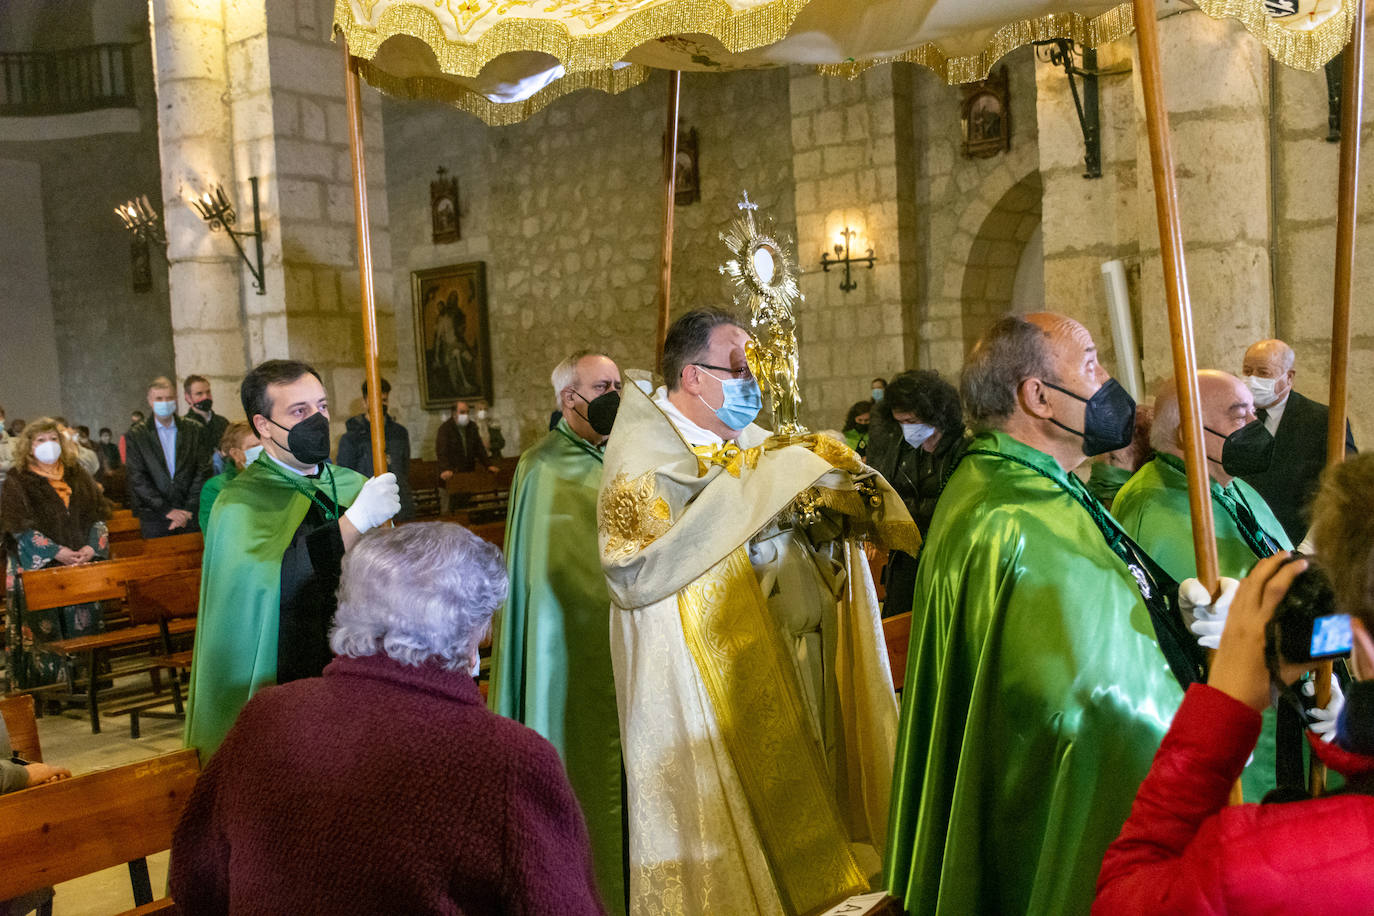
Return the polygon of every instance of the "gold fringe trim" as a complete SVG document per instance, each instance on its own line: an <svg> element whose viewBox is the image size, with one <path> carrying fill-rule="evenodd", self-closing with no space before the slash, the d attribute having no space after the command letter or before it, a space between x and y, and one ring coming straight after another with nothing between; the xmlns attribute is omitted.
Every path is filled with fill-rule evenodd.
<svg viewBox="0 0 1374 916"><path fill-rule="evenodd" d="M818 72L827 75L855 78L873 65L896 62L915 63L932 70L949 86L985 79L998 60L1017 48L1039 41L1068 38L1081 47L1094 48L1121 39L1134 31L1133 5L1127 2L1093 18L1077 13L1057 13L1007 24L996 30L981 52L975 55L948 57L936 43L929 43L902 54L886 58L818 66Z"/></svg>
<svg viewBox="0 0 1374 916"><path fill-rule="evenodd" d="M812 0L777 0L746 10L734 10L723 0L683 0L664 2L626 16L622 22L604 32L574 36L562 22L554 20L502 19L471 43L449 38L435 13L422 6L408 4L387 8L372 26L356 21L349 0L335 0L335 28L342 31L352 55L371 61L385 41L397 35L417 38L431 48L443 73L459 76L476 76L488 62L505 53L532 51L547 53L558 59L569 73L605 70L620 60L634 47L652 40L681 33L709 35L734 54L775 43L786 36L799 12Z"/></svg>
<svg viewBox="0 0 1374 916"><path fill-rule="evenodd" d="M1232 19L1242 24L1270 53L1275 60L1291 68L1307 71L1319 70L1332 59L1349 43L1355 17L1353 4L1345 1L1339 10L1313 29L1300 30L1287 27L1265 14L1262 3L1251 0L1190 0L1212 19Z"/></svg>
<svg viewBox="0 0 1374 916"><path fill-rule="evenodd" d="M633 65L615 70L569 74L548 85L526 100L508 103L495 103L475 91L443 78L433 77L399 78L373 65L370 61L359 60L359 71L363 78L375 88L396 98L435 101L444 103L475 116L490 126L509 126L527 119L561 97L580 90L593 89L614 95L639 85L648 79L651 71L647 67Z"/></svg>

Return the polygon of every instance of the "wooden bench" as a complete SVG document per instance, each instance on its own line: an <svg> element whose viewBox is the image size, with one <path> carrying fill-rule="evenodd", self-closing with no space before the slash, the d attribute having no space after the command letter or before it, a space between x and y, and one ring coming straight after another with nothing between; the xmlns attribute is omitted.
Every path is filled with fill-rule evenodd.
<svg viewBox="0 0 1374 916"><path fill-rule="evenodd" d="M0 698L0 718L3 718L10 740L12 753L29 762L42 762L43 760L35 714L35 705L32 695L16 695Z"/></svg>
<svg viewBox="0 0 1374 916"><path fill-rule="evenodd" d="M417 519L430 519L438 517L441 513L440 490L444 486L439 476L439 466L437 461L429 461L413 458L409 466L409 482L413 494Z"/></svg>
<svg viewBox="0 0 1374 916"><path fill-rule="evenodd" d="M883 619L883 629L895 690L901 692L904 682L908 658L912 620L912 612L908 612Z"/></svg>
<svg viewBox="0 0 1374 916"><path fill-rule="evenodd" d="M452 509L461 512L474 524L478 524L505 519L508 513L510 489L513 478L513 468L509 473L503 468L496 473L481 468L466 472L456 472L445 482Z"/></svg>
<svg viewBox="0 0 1374 916"><path fill-rule="evenodd" d="M200 569L189 569L170 573L155 578L130 581L127 586L126 607L131 623L137 626L157 626L161 635L163 654L149 659L149 664L170 671L171 700L174 717L184 715L179 679L180 673L190 667L192 650L177 651L174 636L193 632L198 609L200 582ZM133 738L140 737L139 714L165 717L165 713L152 712L158 706L165 706L167 701L157 702L148 701L141 704L118 704L107 709L107 714L129 713L131 717L130 732Z"/></svg>
<svg viewBox="0 0 1374 916"><path fill-rule="evenodd" d="M0 900L8 899L121 864L128 864L137 913L173 912L171 898L154 901L145 857L171 848L172 834L200 771L197 751L186 749L108 770L94 772L0 796L0 863Z"/></svg>
<svg viewBox="0 0 1374 916"><path fill-rule="evenodd" d="M18 578L16 594L22 595L24 607L32 611L88 602L124 599L129 583L181 571L200 569L201 555L196 551L148 556L24 572ZM93 733L99 733L99 660L113 650L153 646L160 641L164 630L157 624L148 623L115 629L102 633L39 644L34 650L57 654L63 659L68 691L60 700L71 701L80 697L77 691L76 659L83 658L87 675L84 699L89 712ZM149 672L155 694L161 694L161 667L146 662L117 672L122 675ZM171 635L194 633L194 618L168 622ZM155 702L145 697L148 706L165 705L166 699Z"/></svg>
<svg viewBox="0 0 1374 916"><path fill-rule="evenodd" d="M160 556L173 553L192 552L203 552L204 540L201 531L145 540L141 537L110 543L110 559L126 559L139 556Z"/></svg>
<svg viewBox="0 0 1374 916"><path fill-rule="evenodd" d="M111 544L128 540L141 538L141 528L140 521L131 514L127 515L117 514L106 522L107 530Z"/></svg>

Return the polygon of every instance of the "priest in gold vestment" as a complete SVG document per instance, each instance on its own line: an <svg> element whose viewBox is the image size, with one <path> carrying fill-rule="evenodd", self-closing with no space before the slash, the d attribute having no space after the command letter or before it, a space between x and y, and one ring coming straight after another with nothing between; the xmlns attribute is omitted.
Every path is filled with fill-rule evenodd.
<svg viewBox="0 0 1374 916"><path fill-rule="evenodd" d="M863 536L913 551L920 536L896 493L841 441L824 435L775 436L752 422L762 399L744 355L750 335L726 312L703 308L682 316L669 331L662 365L668 384L652 397L628 387L605 458L599 517L601 556L611 596L610 636L627 785L631 914L810 914L876 885L886 833L897 711L874 587L859 539Z"/></svg>

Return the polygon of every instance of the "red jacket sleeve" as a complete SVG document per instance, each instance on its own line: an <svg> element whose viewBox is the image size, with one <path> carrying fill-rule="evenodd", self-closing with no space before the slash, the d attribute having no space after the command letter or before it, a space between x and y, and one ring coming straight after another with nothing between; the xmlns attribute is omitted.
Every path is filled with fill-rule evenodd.
<svg viewBox="0 0 1374 916"><path fill-rule="evenodd" d="M1105 854L1092 912L1112 915L1207 912L1209 902L1220 890L1213 880L1219 850L1192 843L1204 826L1227 806L1231 786L1238 779L1262 727L1260 713L1205 683L1191 685L1138 793L1124 828Z"/></svg>

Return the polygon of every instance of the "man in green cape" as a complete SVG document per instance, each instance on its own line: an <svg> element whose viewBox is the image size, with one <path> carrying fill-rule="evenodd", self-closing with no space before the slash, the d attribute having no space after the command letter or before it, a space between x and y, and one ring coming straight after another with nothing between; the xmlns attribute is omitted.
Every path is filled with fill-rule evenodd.
<svg viewBox="0 0 1374 916"><path fill-rule="evenodd" d="M1242 580L1262 557L1293 548L1283 528L1263 498L1236 475L1262 472L1268 466L1274 441L1255 414L1252 394L1240 380L1223 371L1207 370L1197 374L1214 519L1220 576ZM1177 582L1197 577L1187 483L1182 456L1179 403L1173 378L1159 386L1150 440L1157 453L1120 489L1111 510L1129 535ZM1271 707L1264 715L1264 726L1251 763L1246 767L1242 780L1245 799L1257 801L1275 786L1275 710ZM1291 761L1291 780L1302 785L1301 724L1296 723L1296 760ZM1202 644L1215 649L1219 630Z"/></svg>
<svg viewBox="0 0 1374 916"><path fill-rule="evenodd" d="M1104 850L1117 833L1183 694L1179 683L1201 677L1201 653L1169 600L1175 585L1125 535L1072 473L1088 456L1123 447L1133 434L1134 402L1098 365L1092 337L1079 323L1055 314L1002 318L979 340L963 370L961 397L975 436L941 496L921 560L897 751L885 878L888 888L912 914L1088 913Z"/></svg>
<svg viewBox="0 0 1374 916"><path fill-rule="evenodd" d="M614 361L603 355L582 351L561 362L551 376L562 417L553 430L521 456L513 482L505 547L511 594L494 622L489 707L534 729L557 748L587 821L601 898L611 913L625 912L625 876L622 775L619 730L608 621L609 596L597 546L597 499L602 479L603 449L618 407L622 376Z"/></svg>
<svg viewBox="0 0 1374 916"><path fill-rule="evenodd" d="M328 464L329 431L327 394L318 374L307 363L271 359L250 371L240 387L244 410L260 439L265 453L226 485L214 505L206 531L199 610L188 694L184 743L201 751L203 761L217 749L246 701L262 686L318 675L331 657L327 640L342 556L361 533L385 522L399 510L399 489L392 473L368 479L354 472Z"/></svg>

